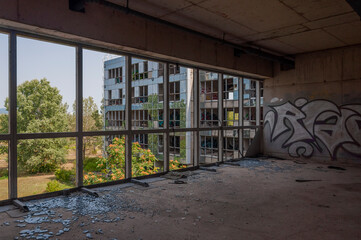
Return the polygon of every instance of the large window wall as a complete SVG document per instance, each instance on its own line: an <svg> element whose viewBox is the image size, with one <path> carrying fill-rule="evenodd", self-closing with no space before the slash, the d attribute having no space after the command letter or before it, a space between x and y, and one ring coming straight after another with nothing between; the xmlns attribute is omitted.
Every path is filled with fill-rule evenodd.
<svg viewBox="0 0 361 240"><path fill-rule="evenodd" d="M23 33L11 31L7 33L0 33L0 80L3 87L0 92L0 100L4 105L0 110L0 188L3 194L0 200L29 196L75 187L88 186L144 176L239 158L243 156L250 143L248 132L257 130L262 122L262 86L259 81L205 69L136 56L114 51L53 39L29 36Z"/></svg>

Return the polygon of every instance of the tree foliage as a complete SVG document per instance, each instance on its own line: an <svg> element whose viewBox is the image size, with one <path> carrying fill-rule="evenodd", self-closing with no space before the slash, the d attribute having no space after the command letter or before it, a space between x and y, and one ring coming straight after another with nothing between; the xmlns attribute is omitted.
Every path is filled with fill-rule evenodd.
<svg viewBox="0 0 361 240"><path fill-rule="evenodd" d="M30 81L27 81L18 86L17 91L17 131L21 133L59 132L66 132L68 129L67 105L62 103L62 97L56 87L52 87L49 82L45 78L40 80L35 79ZM64 162L65 156L67 152L67 140L63 138L55 138L53 139L42 139L20 140L18 146L18 161L20 168L30 173L45 172L53 171L60 163ZM8 122L1 120L0 124L1 131L8 131ZM9 99L5 99L5 106L9 112Z"/></svg>
<svg viewBox="0 0 361 240"><path fill-rule="evenodd" d="M98 131L102 129L103 125L103 119L93 98L93 97L89 96L88 98L84 98L83 101L83 131ZM97 147L101 146L102 142L102 141L101 137L87 137L83 139L83 156L85 156L87 150L91 150L95 155L97 148ZM74 113L76 112L76 103L74 103L73 106ZM74 114L74 119L75 119L75 115Z"/></svg>
<svg viewBox="0 0 361 240"><path fill-rule="evenodd" d="M106 152L106 156L100 156L98 160L98 167L103 170L99 172L90 172L84 175L84 182L86 185L93 184L122 179L124 179L125 175L125 136L120 138L114 138L111 144L107 147ZM155 162L158 160L155 156L150 149L143 149L138 142L132 142L132 177L154 174L158 172L159 168L155 166ZM172 170L187 167L175 160L171 160L170 169Z"/></svg>

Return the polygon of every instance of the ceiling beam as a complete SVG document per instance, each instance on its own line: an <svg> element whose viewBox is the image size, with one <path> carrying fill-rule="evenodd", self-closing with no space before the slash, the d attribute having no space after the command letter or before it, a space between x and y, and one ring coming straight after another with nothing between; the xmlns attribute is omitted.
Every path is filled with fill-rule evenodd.
<svg viewBox="0 0 361 240"><path fill-rule="evenodd" d="M360 17L360 21L361 19L361 1L359 0L346 0L346 1L353 9Z"/></svg>

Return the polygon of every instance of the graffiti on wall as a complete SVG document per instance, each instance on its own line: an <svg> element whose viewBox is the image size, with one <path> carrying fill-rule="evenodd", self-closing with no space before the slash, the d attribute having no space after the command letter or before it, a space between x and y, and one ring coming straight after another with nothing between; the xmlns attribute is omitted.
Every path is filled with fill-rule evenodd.
<svg viewBox="0 0 361 240"><path fill-rule="evenodd" d="M316 149L323 154L325 150L334 161L337 157L337 153L341 148L354 156L361 157L361 104L351 104L339 106L332 102L327 100L315 100L309 101L304 98L299 98L292 103L288 102L281 105L273 106L268 106L272 109L266 113L264 120L264 125L269 124L271 130L270 137L272 143L282 136L287 136L288 139L282 140L282 148L288 149L288 154L292 157L311 157Z"/></svg>

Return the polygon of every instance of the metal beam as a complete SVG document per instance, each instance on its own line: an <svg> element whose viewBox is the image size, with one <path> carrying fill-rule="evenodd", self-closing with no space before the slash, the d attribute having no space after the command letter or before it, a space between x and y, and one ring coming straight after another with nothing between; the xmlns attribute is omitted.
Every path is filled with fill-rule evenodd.
<svg viewBox="0 0 361 240"><path fill-rule="evenodd" d="M17 105L17 44L17 37L15 32L11 32L9 36L9 100L9 131L10 135L9 148L9 161L8 172L9 176L8 179L9 189L8 193L9 199L17 198L18 185L17 184Z"/></svg>
<svg viewBox="0 0 361 240"><path fill-rule="evenodd" d="M169 63L166 63L164 67L163 66L164 71L164 75L163 80L164 78L163 85L164 94L163 109L163 114L164 124L163 126L166 131L163 135L164 139L163 140L164 144L163 157L164 157L163 162L163 171L168 173L169 169L169 146L170 142L169 125L170 118L169 101Z"/></svg>
<svg viewBox="0 0 361 240"><path fill-rule="evenodd" d="M83 137L81 134L83 131L83 51L82 47L77 47L76 50L76 130L78 135L76 138L76 186L80 187L83 186L83 157L84 159L83 152Z"/></svg>
<svg viewBox="0 0 361 240"><path fill-rule="evenodd" d="M220 126L220 130L218 132L218 162L223 162L223 134L224 136L223 127L223 93L224 86L223 81L223 74L218 74L218 118Z"/></svg>
<svg viewBox="0 0 361 240"><path fill-rule="evenodd" d="M132 135L131 129L132 125L131 116L131 100L132 72L132 57L130 56L126 56L125 59L125 76L126 98L125 118L126 122L126 129L129 133L125 136L126 140L125 147L126 147L125 152L126 156L125 157L125 178L131 178L132 176L132 154L131 150L132 146Z"/></svg>
<svg viewBox="0 0 361 240"><path fill-rule="evenodd" d="M195 144L192 146L194 150L193 162L193 166L199 166L200 158L200 133L199 129L200 125L200 117L199 100L200 102L199 95L199 70L200 69L197 68L193 69L193 103L194 101L193 112L194 128L196 128L196 130L193 135Z"/></svg>
<svg viewBox="0 0 361 240"><path fill-rule="evenodd" d="M238 100L239 114L238 125L242 127L244 126L243 105L244 88L243 83L243 78L240 77L238 81L238 92L239 92L238 96ZM243 140L244 136L243 133L243 129L239 129L238 131L239 141L239 149L240 157L243 157Z"/></svg>
<svg viewBox="0 0 361 240"><path fill-rule="evenodd" d="M347 2L360 17L361 20L361 1L359 0L346 0Z"/></svg>

